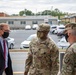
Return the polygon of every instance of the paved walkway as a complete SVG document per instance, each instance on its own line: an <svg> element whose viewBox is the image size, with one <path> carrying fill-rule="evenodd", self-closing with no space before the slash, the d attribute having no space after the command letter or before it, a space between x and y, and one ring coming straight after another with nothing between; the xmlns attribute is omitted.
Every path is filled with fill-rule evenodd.
<svg viewBox="0 0 76 75"><path fill-rule="evenodd" d="M14 70L14 75L24 75L24 72L25 62L27 55L27 51L29 50L10 50L10 55L12 60L13 72ZM3 75L5 75L4 73ZM59 74L58 73L58 75L59 75Z"/></svg>

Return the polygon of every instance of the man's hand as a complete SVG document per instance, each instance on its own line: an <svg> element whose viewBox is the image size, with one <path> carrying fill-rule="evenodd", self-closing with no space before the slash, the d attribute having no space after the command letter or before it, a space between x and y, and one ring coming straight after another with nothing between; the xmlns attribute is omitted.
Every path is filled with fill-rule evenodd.
<svg viewBox="0 0 76 75"><path fill-rule="evenodd" d="M27 75L29 73L25 71L24 74L25 75Z"/></svg>

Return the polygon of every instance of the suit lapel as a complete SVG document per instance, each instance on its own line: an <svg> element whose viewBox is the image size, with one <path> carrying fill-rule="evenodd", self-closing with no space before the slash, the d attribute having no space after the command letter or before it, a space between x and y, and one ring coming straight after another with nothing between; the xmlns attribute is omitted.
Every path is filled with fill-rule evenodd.
<svg viewBox="0 0 76 75"><path fill-rule="evenodd" d="M3 57L4 57L2 46L0 41L0 52L2 53Z"/></svg>

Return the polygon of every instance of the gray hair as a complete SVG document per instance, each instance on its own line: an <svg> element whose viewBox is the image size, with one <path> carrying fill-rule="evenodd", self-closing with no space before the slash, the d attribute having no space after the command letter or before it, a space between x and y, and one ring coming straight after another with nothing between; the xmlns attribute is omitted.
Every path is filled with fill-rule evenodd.
<svg viewBox="0 0 76 75"><path fill-rule="evenodd" d="M0 30L2 30L5 25L9 25L5 23L0 23Z"/></svg>
<svg viewBox="0 0 76 75"><path fill-rule="evenodd" d="M0 30L2 30L4 26L3 25L1 22L0 26Z"/></svg>
<svg viewBox="0 0 76 75"><path fill-rule="evenodd" d="M76 30L72 30L72 34L76 36Z"/></svg>

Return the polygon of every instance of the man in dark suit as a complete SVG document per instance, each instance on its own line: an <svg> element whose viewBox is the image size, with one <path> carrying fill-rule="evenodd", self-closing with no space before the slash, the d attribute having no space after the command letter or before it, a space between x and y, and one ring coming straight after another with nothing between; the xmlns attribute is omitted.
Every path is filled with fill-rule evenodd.
<svg viewBox="0 0 76 75"><path fill-rule="evenodd" d="M0 26L0 75L4 74L3 73L4 71L6 75L13 75L12 64L11 59L9 54L8 45L6 38L9 36L9 32L10 30L9 25L5 23L1 23Z"/></svg>

